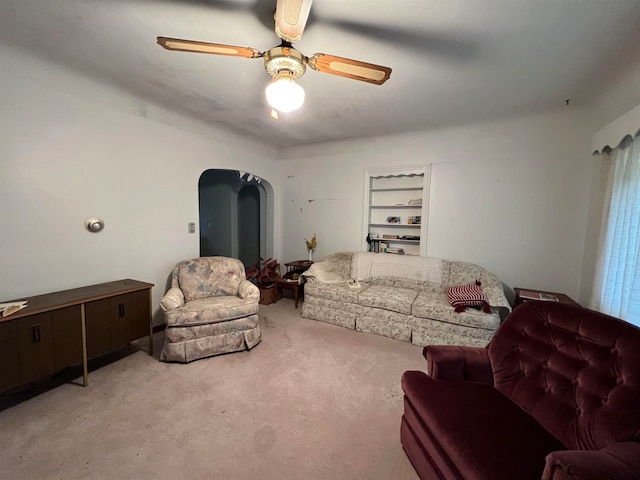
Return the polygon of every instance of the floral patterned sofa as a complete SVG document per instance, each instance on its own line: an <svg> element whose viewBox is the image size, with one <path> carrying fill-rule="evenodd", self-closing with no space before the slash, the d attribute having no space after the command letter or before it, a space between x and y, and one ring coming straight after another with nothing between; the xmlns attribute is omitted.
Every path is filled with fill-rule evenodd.
<svg viewBox="0 0 640 480"><path fill-rule="evenodd" d="M360 252L341 252L329 256L314 264L303 275L306 281L302 317L331 323L359 331L373 333L411 342L417 345L442 344L484 346L489 342L500 323L511 310L501 282L496 276L479 266L466 262L452 261L436 258ZM447 293L448 286L473 284L478 280L490 306L490 313L470 307L459 313L449 303Z"/></svg>
<svg viewBox="0 0 640 480"><path fill-rule="evenodd" d="M254 284L246 280L244 267L241 261L233 258L214 256L196 258L180 262L174 267L171 277L171 286L162 299L160 304L165 313L165 340L160 359L166 361L187 362L209 356L249 349L261 342L261 336L258 322L259 290Z"/></svg>

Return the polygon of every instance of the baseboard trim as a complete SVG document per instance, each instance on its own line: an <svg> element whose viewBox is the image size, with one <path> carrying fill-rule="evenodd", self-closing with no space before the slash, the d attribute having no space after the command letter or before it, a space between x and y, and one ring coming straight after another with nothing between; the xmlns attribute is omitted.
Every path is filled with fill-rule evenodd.
<svg viewBox="0 0 640 480"><path fill-rule="evenodd" d="M161 323L163 324L155 325L153 326L152 330L154 334L165 330L166 328L166 323Z"/></svg>

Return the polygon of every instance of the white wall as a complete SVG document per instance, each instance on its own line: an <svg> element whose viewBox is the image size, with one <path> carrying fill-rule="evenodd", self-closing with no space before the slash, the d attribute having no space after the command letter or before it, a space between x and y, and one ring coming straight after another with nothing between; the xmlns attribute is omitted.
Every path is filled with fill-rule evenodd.
<svg viewBox="0 0 640 480"><path fill-rule="evenodd" d="M362 139L334 144L322 144L287 150L283 171L285 227L283 233L283 248L288 260L306 257L303 238L318 233L317 258L341 250L360 250L363 234L364 170L394 165L432 164L427 255L469 261L485 266L498 275L507 285L560 291L578 299L591 178L590 141L592 130L589 116L585 111L568 109L551 113L444 130L373 139Z"/></svg>
<svg viewBox="0 0 640 480"><path fill-rule="evenodd" d="M594 132L604 127L636 106L640 104L640 50L638 48L635 59L631 58L624 59L625 67L620 70L616 77L612 78L609 88L601 92L590 104L593 108L595 125Z"/></svg>
<svg viewBox="0 0 640 480"><path fill-rule="evenodd" d="M592 135L629 111L640 104L640 54L636 54L638 59L625 59L626 67L613 79L609 88L600 93L591 103L594 125ZM580 297L587 306L592 292L599 237L601 229L604 187L603 183L606 179L606 169L602 169L601 155L594 155L591 160L593 164L593 173L589 212L586 236Z"/></svg>
<svg viewBox="0 0 640 480"><path fill-rule="evenodd" d="M187 222L198 222L198 178L208 168L229 168L251 172L269 181L275 189L276 220L275 243L279 249L281 191L280 180L272 176L277 167L274 151L225 132L217 135L226 138L226 142L181 130L108 107L110 96L94 85L70 72L55 72L68 78L65 88L73 88L73 82L83 86L82 96L60 92L44 85L43 76L53 68L32 60L29 71L43 74L29 80L18 67L0 72L0 104L2 108L0 130L0 299L10 299L125 278L131 278L153 283L153 305L157 306L166 286L171 269L176 262L199 254L199 235L187 233ZM85 218L101 216L107 225L98 235L84 229ZM162 321L156 307L154 322Z"/></svg>

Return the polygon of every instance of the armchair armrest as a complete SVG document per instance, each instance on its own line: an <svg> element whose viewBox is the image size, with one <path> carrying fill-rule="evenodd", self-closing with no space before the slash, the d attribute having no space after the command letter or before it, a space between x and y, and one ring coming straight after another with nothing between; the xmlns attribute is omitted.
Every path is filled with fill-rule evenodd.
<svg viewBox="0 0 640 480"><path fill-rule="evenodd" d="M163 297L160 302L161 309L166 312L173 309L178 308L184 304L184 295L181 289L176 287L172 287L167 291Z"/></svg>
<svg viewBox="0 0 640 480"><path fill-rule="evenodd" d="M431 378L443 380L461 380L478 382L490 385L493 385L493 374L488 352L485 348L464 346L434 345L424 347L423 354L427 361L427 370L428 374Z"/></svg>
<svg viewBox="0 0 640 480"><path fill-rule="evenodd" d="M249 300L254 300L258 302L260 298L260 292L258 287L251 282L247 280L242 280L239 286L238 294L241 298Z"/></svg>
<svg viewBox="0 0 640 480"><path fill-rule="evenodd" d="M622 442L610 445L600 450L595 451L583 450L570 450L553 452L547 455L542 480L600 480L604 479L617 480L630 480L640 478L640 443L634 442Z"/></svg>

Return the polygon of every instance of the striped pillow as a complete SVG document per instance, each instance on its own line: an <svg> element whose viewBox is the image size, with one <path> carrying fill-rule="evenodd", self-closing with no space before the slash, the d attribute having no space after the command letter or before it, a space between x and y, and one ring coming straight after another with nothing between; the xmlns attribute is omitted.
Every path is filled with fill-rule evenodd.
<svg viewBox="0 0 640 480"><path fill-rule="evenodd" d="M481 307L485 313L490 313L490 307L486 296L481 288L481 283L477 280L475 284L452 286L448 288L447 293L449 302L455 309L455 311L459 313L465 311L467 307Z"/></svg>

